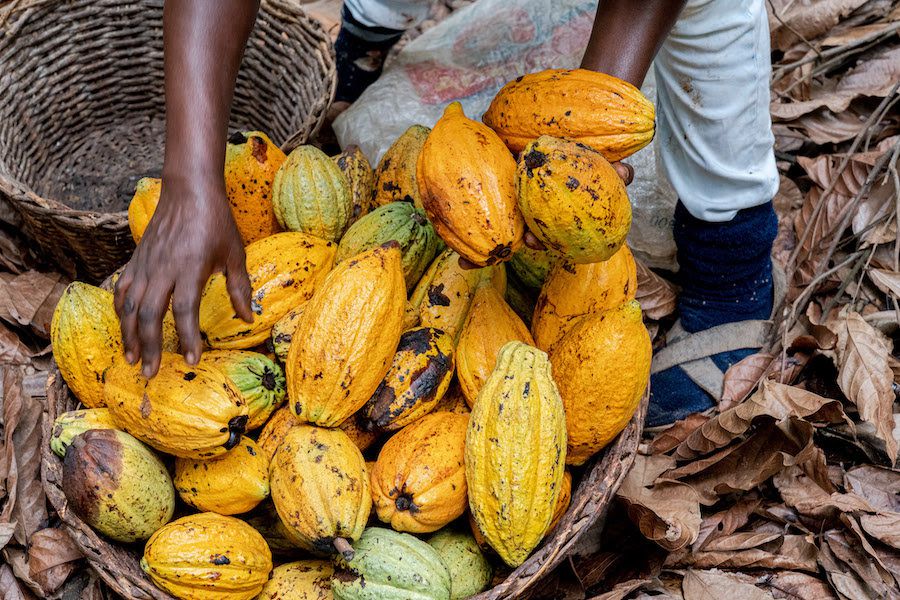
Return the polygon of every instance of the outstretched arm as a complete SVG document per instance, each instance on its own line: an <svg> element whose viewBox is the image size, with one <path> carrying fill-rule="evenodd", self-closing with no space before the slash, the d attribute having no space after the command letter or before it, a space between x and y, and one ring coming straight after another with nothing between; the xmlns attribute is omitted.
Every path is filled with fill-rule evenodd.
<svg viewBox="0 0 900 600"><path fill-rule="evenodd" d="M582 61L582 68L605 73L622 79L640 87L654 57L678 17L687 0L600 0L597 10L591 36Z"/></svg>
<svg viewBox="0 0 900 600"><path fill-rule="evenodd" d="M223 170L228 118L239 63L259 6L259 0L166 0L164 10L164 43L166 116L165 153L160 200L145 234L117 284L115 293L116 309L120 319L126 359L133 364L141 359L143 374L151 378L158 370L161 351L161 326L170 298L185 358L191 365L198 361L202 349L198 321L200 294L211 273L223 270L235 313L245 320L252 320L249 282L246 270L244 248L225 195Z"/></svg>

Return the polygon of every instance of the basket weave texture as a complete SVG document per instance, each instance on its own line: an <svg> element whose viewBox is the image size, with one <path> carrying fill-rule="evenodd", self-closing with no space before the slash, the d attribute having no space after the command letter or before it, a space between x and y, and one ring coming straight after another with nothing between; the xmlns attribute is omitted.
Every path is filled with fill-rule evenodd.
<svg viewBox="0 0 900 600"><path fill-rule="evenodd" d="M588 464L572 497L570 506L560 523L529 559L495 587L476 596L470 600L512 600L518 598L559 565L593 524L605 515L612 500L634 460L641 437L649 394L645 394L639 409L626 428L611 444ZM91 566L109 587L125 598L163 600L174 600L171 596L155 587L139 568L140 545L129 546L113 543L97 534L69 508L61 487L62 475L62 460L49 449L49 439L53 422L60 413L77 408L79 404L66 386L58 370L54 369L49 377L47 394L48 404L43 423L42 476L44 488L49 501L58 513L66 529Z"/></svg>
<svg viewBox="0 0 900 600"><path fill-rule="evenodd" d="M163 0L20 0L0 9L0 195L20 213L23 229L41 251L71 274L98 282L127 260L134 247L128 227L125 209L139 177L160 175L163 155L164 121L162 17ZM230 122L230 130L263 130L287 151L304 142L318 129L330 102L336 81L332 42L322 27L290 0L264 0L238 75Z"/></svg>

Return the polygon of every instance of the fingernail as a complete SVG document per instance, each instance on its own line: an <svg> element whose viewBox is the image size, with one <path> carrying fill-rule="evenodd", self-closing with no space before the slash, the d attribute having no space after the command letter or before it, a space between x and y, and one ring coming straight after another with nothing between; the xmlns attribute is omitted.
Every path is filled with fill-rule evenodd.
<svg viewBox="0 0 900 600"><path fill-rule="evenodd" d="M191 351L185 354L185 359L187 363L191 365L195 365L197 362L197 358L195 353Z"/></svg>
<svg viewBox="0 0 900 600"><path fill-rule="evenodd" d="M135 358L133 353L129 351L125 351L125 358L128 363L133 365L135 362Z"/></svg>
<svg viewBox="0 0 900 600"><path fill-rule="evenodd" d="M152 375L152 371L149 367L145 367L142 369L142 373L144 377L149 379Z"/></svg>

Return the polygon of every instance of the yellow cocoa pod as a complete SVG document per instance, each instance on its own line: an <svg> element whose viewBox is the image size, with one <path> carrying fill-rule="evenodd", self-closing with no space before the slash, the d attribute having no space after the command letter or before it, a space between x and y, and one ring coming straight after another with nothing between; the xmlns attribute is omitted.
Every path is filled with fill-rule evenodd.
<svg viewBox="0 0 900 600"><path fill-rule="evenodd" d="M272 568L271 552L262 536L248 524L236 518L207 512L183 517L159 529L147 542L140 565L156 586L182 600L249 600L259 594L267 581Z"/></svg>
<svg viewBox="0 0 900 600"><path fill-rule="evenodd" d="M277 358L283 363L286 361L294 331L305 306L305 302L297 307L291 310L274 324L271 337L274 352Z"/></svg>
<svg viewBox="0 0 900 600"><path fill-rule="evenodd" d="M139 366L119 360L108 370L104 390L107 405L116 423L130 434L160 451L180 457L205 459L220 455L239 443L248 421L248 406L228 378L218 369L202 364L190 367L181 356L164 352L161 357L159 372L153 379L147 380L141 373Z"/></svg>
<svg viewBox="0 0 900 600"><path fill-rule="evenodd" d="M330 554L350 551L348 543L357 540L362 533L371 511L372 500L363 455L346 434L339 430L300 425L288 432L273 459L270 471L272 498L280 518L294 541L299 542L304 549Z"/></svg>
<svg viewBox="0 0 900 600"><path fill-rule="evenodd" d="M391 146L382 157L375 172L374 204L377 206L396 201L412 202L417 208L423 208L416 178L416 166L420 154L431 129L421 125L413 125L402 134Z"/></svg>
<svg viewBox="0 0 900 600"><path fill-rule="evenodd" d="M468 415L470 414L470 408L460 386L457 378L453 380L439 403L435 407L434 412L442 411Z"/></svg>
<svg viewBox="0 0 900 600"><path fill-rule="evenodd" d="M97 429L88 431L74 438L65 455L62 473L62 488L69 505L83 520L100 533L116 541L128 543L145 540L172 518L175 502L172 482L164 465L152 451L133 437L124 432L111 429Z"/></svg>
<svg viewBox="0 0 900 600"><path fill-rule="evenodd" d="M563 482L566 447L566 418L560 396L551 374L550 363L545 353L515 340L506 344L500 351L496 367L479 394L470 417L466 439L465 463L470 509L481 533L501 558L512 567L522 564L549 529Z"/></svg>
<svg viewBox="0 0 900 600"><path fill-rule="evenodd" d="M491 285L482 283L476 291L457 346L457 373L460 385L469 407L473 405L483 385L494 369L499 351L509 341L519 341L533 346L534 342L526 326L505 301L499 292Z"/></svg>
<svg viewBox="0 0 900 600"><path fill-rule="evenodd" d="M211 347L223 349L248 349L263 343L270 335L273 325L295 307L309 300L333 266L336 245L303 233L284 232L260 240L246 247L246 263L251 285L251 307L254 314L254 323L247 323L235 314L226 286L226 277L222 273L213 274L202 293L199 314L200 328Z"/></svg>
<svg viewBox="0 0 900 600"><path fill-rule="evenodd" d="M116 359L123 357L120 326L113 303L113 294L100 288L79 282L73 282L66 287L54 311L51 323L51 339L54 358L65 382L79 400L89 408L104 407L103 385L106 373Z"/></svg>
<svg viewBox="0 0 900 600"><path fill-rule="evenodd" d="M438 234L448 245L473 264L485 266L509 260L522 243L524 224L516 202L515 179L515 161L503 143L490 128L466 117L458 101L448 106L426 141L417 163L417 179L424 209Z"/></svg>
<svg viewBox="0 0 900 600"><path fill-rule="evenodd" d="M453 339L443 331L434 328L420 327L403 333L389 371L372 396L361 410L363 423L367 430L393 431L399 429L431 412L440 400L449 385L454 373L453 350Z"/></svg>
<svg viewBox="0 0 900 600"><path fill-rule="evenodd" d="M326 427L337 426L360 408L372 395L388 371L400 338L406 295L399 245L395 242L389 242L341 263L329 274L312 299L306 305L294 332L286 365L289 399L291 408L300 419Z"/></svg>
<svg viewBox="0 0 900 600"><path fill-rule="evenodd" d="M258 444L263 453L270 462L273 458L275 453L289 430L302 423L293 414L289 408L285 407L276 411L262 429L258 438Z"/></svg>
<svg viewBox="0 0 900 600"><path fill-rule="evenodd" d="M334 568L331 562L320 560L304 560L282 564L274 569L270 579L265 585L256 600L332 600L331 583Z"/></svg>
<svg viewBox="0 0 900 600"><path fill-rule="evenodd" d="M428 270L416 286L410 299L410 304L418 310L420 325L443 330L456 340L462 329L478 284L485 278L489 278L500 294L506 291L506 278L505 267L501 265L479 269L463 269L459 264L459 255L452 250L447 249L433 261Z"/></svg>
<svg viewBox="0 0 900 600"><path fill-rule="evenodd" d="M575 141L542 136L528 145L521 155L517 170L517 187L519 206L531 232L547 247L574 263L592 263L608 260L623 245L631 225L632 211L624 183L610 163L596 150Z"/></svg>
<svg viewBox="0 0 900 600"><path fill-rule="evenodd" d="M369 162L358 146L353 145L347 148L340 154L332 158L345 176L349 185L352 207L349 224L351 224L374 208L373 204L374 186L374 175L373 170Z"/></svg>
<svg viewBox="0 0 900 600"><path fill-rule="evenodd" d="M537 346L550 353L553 347L578 320L587 315L605 311L634 299L637 287L636 264L628 247L624 246L607 261L594 263L578 264L559 262L553 267L542 289L537 301L532 322L532 333Z"/></svg>
<svg viewBox="0 0 900 600"><path fill-rule="evenodd" d="M138 180L134 194L128 208L128 224L135 244L139 243L154 213L160 197L162 181L157 178L144 177Z"/></svg>
<svg viewBox="0 0 900 600"><path fill-rule="evenodd" d="M269 477L268 472L269 462L255 441L247 437L243 437L238 445L219 457L205 461L180 458L176 460L174 484L182 500L196 509L226 515L240 514L250 511L269 495Z"/></svg>
<svg viewBox="0 0 900 600"><path fill-rule="evenodd" d="M580 465L614 439L629 422L638 406L648 384L652 351L651 340L643 323L640 305L634 300L613 309L586 317L576 323L555 347L551 355L554 375L565 405L568 431L567 464Z"/></svg>
<svg viewBox="0 0 900 600"><path fill-rule="evenodd" d="M507 84L497 93L482 120L497 133L514 153L518 153L531 141L543 135L550 135L574 140L594 147L610 161L622 160L648 144L654 136L654 105L633 85L610 75L583 69L550 69L520 77Z"/></svg>
<svg viewBox="0 0 900 600"><path fill-rule="evenodd" d="M380 437L380 432L364 427L362 421L362 409L344 421L338 428L345 433L358 448L363 452L369 449Z"/></svg>
<svg viewBox="0 0 900 600"><path fill-rule="evenodd" d="M462 515L467 505L465 469L464 465L465 441L468 415L441 412L427 415L403 429L385 443L370 475L373 500L379 519L398 531L425 533L436 531Z"/></svg>
<svg viewBox="0 0 900 600"><path fill-rule="evenodd" d="M224 177L226 192L238 230L245 244L249 244L276 233L281 230L276 219L272 199L272 193L275 175L287 157L264 133L257 131L237 132L229 137L226 149L224 168Z"/></svg>

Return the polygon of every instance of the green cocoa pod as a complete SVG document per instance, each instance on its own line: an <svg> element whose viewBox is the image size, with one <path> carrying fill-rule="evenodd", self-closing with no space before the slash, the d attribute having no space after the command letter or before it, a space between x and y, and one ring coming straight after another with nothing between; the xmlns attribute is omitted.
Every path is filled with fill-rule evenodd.
<svg viewBox="0 0 900 600"><path fill-rule="evenodd" d="M70 411L59 415L54 422L49 443L51 450L61 458L65 457L67 449L75 437L91 429L118 429L108 408L95 408Z"/></svg>
<svg viewBox="0 0 900 600"><path fill-rule="evenodd" d="M337 263L393 240L398 242L401 248L403 268L407 291L411 291L415 286L436 254L439 239L424 212L407 202L392 202L375 209L362 217L349 228L340 242L335 259Z"/></svg>
<svg viewBox="0 0 900 600"><path fill-rule="evenodd" d="M515 252L510 262L510 266L522 283L531 288L540 289L547 278L552 267L560 257L548 250L536 250L524 245Z"/></svg>
<svg viewBox="0 0 900 600"><path fill-rule="evenodd" d="M333 242L339 241L350 221L353 207L348 180L334 161L317 148L307 145L298 147L290 153L276 174L273 187L273 203L276 217L280 225L286 230L303 232Z"/></svg>
<svg viewBox="0 0 900 600"><path fill-rule="evenodd" d="M373 527L366 530L354 545L355 556L349 561L342 560L332 582L332 592L336 600L449 600L451 584L450 574L437 551L423 541L411 535L382 528Z"/></svg>
<svg viewBox="0 0 900 600"><path fill-rule="evenodd" d="M487 588L491 581L492 575L492 569L489 563L482 553L474 537L470 533L446 529L437 532L428 539L428 543L436 550L450 573L451 581L451 600L455 600L467 598L480 592Z"/></svg>
<svg viewBox="0 0 900 600"><path fill-rule="evenodd" d="M286 396L286 382L284 373L280 366L263 354L251 351L227 350L212 350L204 353L202 359L211 363L229 378L248 406L249 419L245 430L250 431L262 427L274 411L282 405Z"/></svg>
<svg viewBox="0 0 900 600"><path fill-rule="evenodd" d="M163 463L149 448L127 433L112 429L103 430L93 429L75 437L66 453L63 465L62 488L69 504L82 519L98 532L115 541L128 543L145 540L172 518L175 504L175 491L170 477Z"/></svg>

